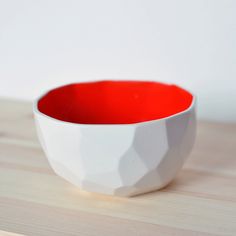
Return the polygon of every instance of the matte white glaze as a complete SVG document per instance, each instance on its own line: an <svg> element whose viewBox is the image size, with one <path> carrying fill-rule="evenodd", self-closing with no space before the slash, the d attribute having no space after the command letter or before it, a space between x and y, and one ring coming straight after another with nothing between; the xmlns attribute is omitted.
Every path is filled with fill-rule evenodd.
<svg viewBox="0 0 236 236"><path fill-rule="evenodd" d="M34 104L34 112L39 139L45 152L50 164L55 172L60 176L82 189L87 191L120 196L131 196L159 189L168 184L176 175L183 165L194 144L196 130L195 99L194 97L191 106L185 111L166 118L152 121L132 124L112 125L96 125L78 124L61 121L42 114L37 107L38 99Z"/></svg>

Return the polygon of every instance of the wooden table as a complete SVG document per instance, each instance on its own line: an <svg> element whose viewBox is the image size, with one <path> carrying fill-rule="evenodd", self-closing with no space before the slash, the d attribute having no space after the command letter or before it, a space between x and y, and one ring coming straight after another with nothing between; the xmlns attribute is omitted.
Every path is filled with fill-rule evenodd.
<svg viewBox="0 0 236 236"><path fill-rule="evenodd" d="M163 190L131 198L119 198L93 194L82 192L53 173L37 140L32 113L31 104L27 103L10 101L1 99L0 104L0 231L0 235L13 235L17 234L30 235L48 235L52 236L69 235L102 236L125 235L162 235L180 236L203 235L236 235L236 124L227 124L203 122L199 122L197 141L194 149L183 169L172 183Z"/></svg>

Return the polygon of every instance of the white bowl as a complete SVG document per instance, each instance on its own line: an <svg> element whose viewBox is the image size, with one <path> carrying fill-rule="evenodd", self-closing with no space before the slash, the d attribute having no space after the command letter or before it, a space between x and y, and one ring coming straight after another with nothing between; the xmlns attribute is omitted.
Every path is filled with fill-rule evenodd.
<svg viewBox="0 0 236 236"><path fill-rule="evenodd" d="M159 189L167 185L176 175L183 165L194 144L196 128L195 107L195 97L185 90L173 85L168 85L155 82L127 81L100 81L95 82L72 84L57 88L46 93L34 102L34 112L39 139L51 166L57 174L80 188L87 191L120 196L131 196Z"/></svg>

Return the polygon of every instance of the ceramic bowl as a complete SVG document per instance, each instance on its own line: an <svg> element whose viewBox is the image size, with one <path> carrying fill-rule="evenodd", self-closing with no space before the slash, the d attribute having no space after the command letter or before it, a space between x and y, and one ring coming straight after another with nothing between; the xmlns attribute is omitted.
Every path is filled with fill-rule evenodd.
<svg viewBox="0 0 236 236"><path fill-rule="evenodd" d="M44 94L34 102L34 112L39 139L51 166L56 173L71 183L86 191L119 196L131 196L160 189L168 184L176 175L183 165L194 143L196 127L195 110L195 97L187 91L177 86L154 82L132 81L98 81L94 82L71 84L56 88Z"/></svg>

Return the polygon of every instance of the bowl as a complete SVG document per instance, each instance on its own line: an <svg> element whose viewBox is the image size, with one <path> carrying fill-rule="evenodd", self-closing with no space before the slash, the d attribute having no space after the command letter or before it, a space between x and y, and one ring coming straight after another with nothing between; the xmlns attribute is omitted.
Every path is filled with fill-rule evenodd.
<svg viewBox="0 0 236 236"><path fill-rule="evenodd" d="M75 83L56 88L44 94L36 100L33 107L38 135L41 144L51 166L56 173L71 183L86 191L112 195L128 197L160 189L172 181L183 165L193 146L196 132L195 97L189 92L177 86L155 82L133 81L98 81L94 82Z"/></svg>

